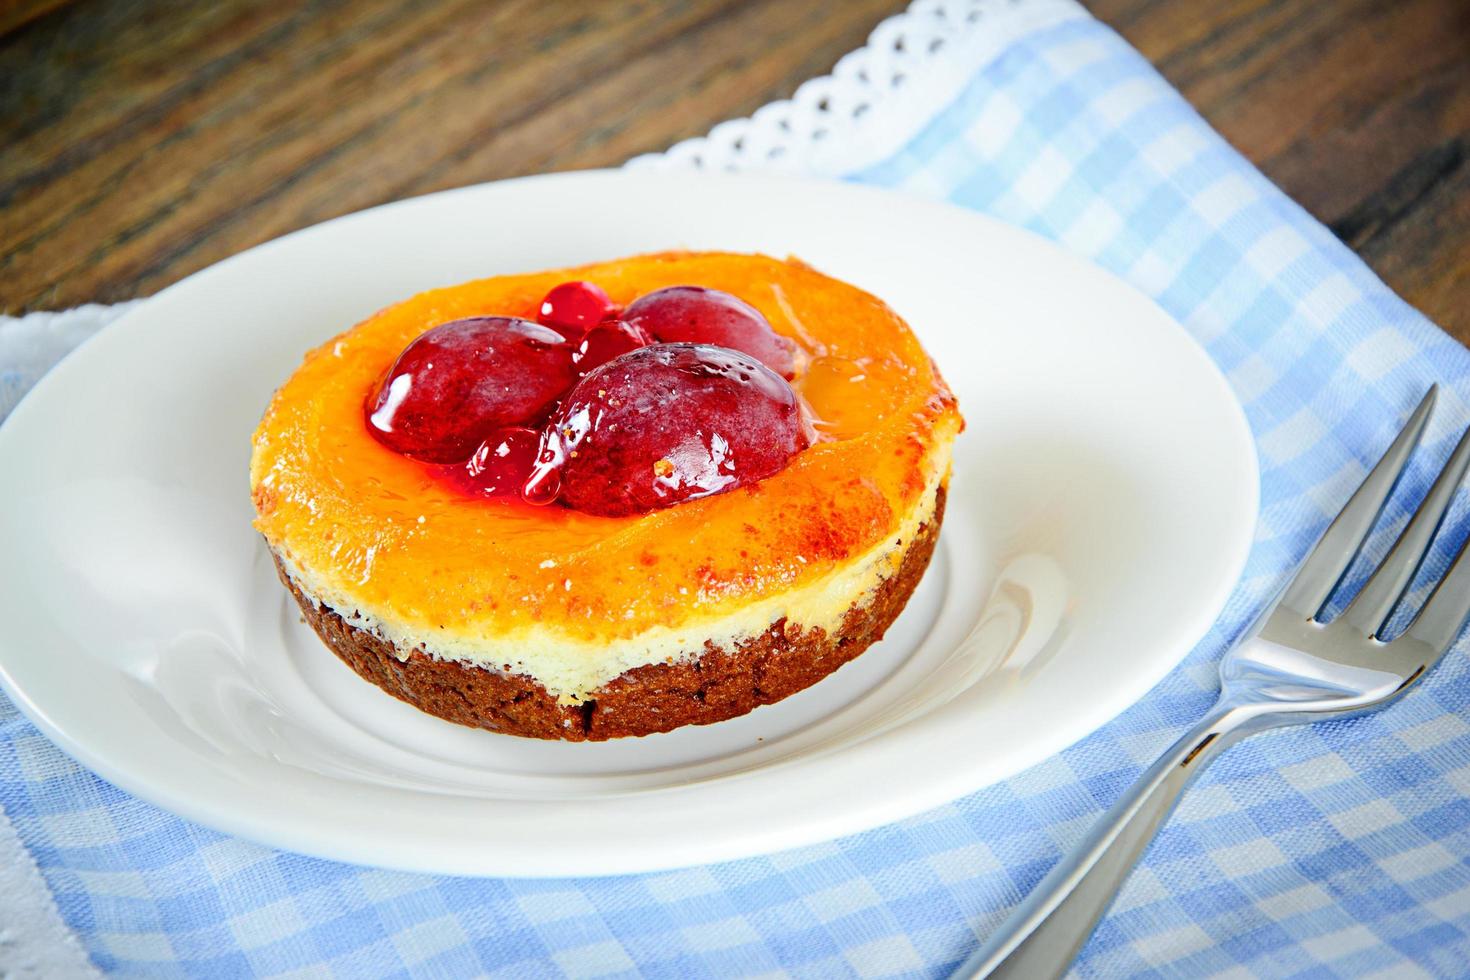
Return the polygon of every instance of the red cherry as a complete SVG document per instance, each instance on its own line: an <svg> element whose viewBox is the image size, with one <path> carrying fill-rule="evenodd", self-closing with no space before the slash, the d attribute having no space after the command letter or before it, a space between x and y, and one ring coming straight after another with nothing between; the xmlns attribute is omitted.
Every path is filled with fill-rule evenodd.
<svg viewBox="0 0 1470 980"><path fill-rule="evenodd" d="M642 328L658 342L690 342L716 345L740 351L759 360L772 370L788 379L795 377L794 345L790 340L775 333L764 316L746 302L726 292L703 287L686 285L663 288L640 297L625 309L623 319Z"/></svg>
<svg viewBox="0 0 1470 980"><path fill-rule="evenodd" d="M489 430L529 422L548 410L574 379L571 347L557 331L523 320L504 317L476 317L444 323L422 334L403 351L364 407L369 431L389 449L430 462L457 462L467 459Z"/></svg>
<svg viewBox="0 0 1470 980"><path fill-rule="evenodd" d="M572 355L578 378L584 377L594 369L623 354L652 343L652 339L638 326L619 320L615 320L596 325L584 335L575 347Z"/></svg>
<svg viewBox="0 0 1470 980"><path fill-rule="evenodd" d="M465 463L448 467L447 476L456 487L472 495L505 499L518 496L536 461L540 435L535 429L517 426L497 429L484 440Z"/></svg>
<svg viewBox="0 0 1470 980"><path fill-rule="evenodd" d="M526 500L544 504L559 493L566 504L584 512L608 516L642 513L746 485L779 471L811 441L796 395L786 381L756 360L738 351L702 344L656 344L628 352L591 372L574 387L542 438L537 464L525 486Z"/></svg>
<svg viewBox="0 0 1470 980"><path fill-rule="evenodd" d="M555 286L545 296L538 309L538 322L561 332L570 339L574 339L601 322L616 315L617 309L605 291L593 283L582 281L570 281Z"/></svg>

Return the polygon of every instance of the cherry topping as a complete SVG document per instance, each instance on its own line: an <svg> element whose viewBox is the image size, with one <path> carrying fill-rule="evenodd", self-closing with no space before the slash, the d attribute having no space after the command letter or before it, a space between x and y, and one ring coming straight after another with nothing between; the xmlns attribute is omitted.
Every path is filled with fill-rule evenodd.
<svg viewBox="0 0 1470 980"><path fill-rule="evenodd" d="M748 354L787 379L795 377L794 346L790 340L775 333L766 318L752 306L729 293L704 287L684 285L663 288L640 297L626 308L622 318L639 326L659 342L692 342L722 346Z"/></svg>
<svg viewBox="0 0 1470 980"><path fill-rule="evenodd" d="M735 350L702 344L656 344L628 352L592 371L574 387L543 436L538 461L524 490L527 501L546 504L559 493L567 505L587 513L615 516L646 512L746 485L783 469L811 440L795 394L785 380L753 358Z"/></svg>
<svg viewBox="0 0 1470 980"><path fill-rule="evenodd" d="M468 458L488 431L533 420L546 411L574 380L571 345L556 331L528 321L505 317L477 317L453 321L433 328L416 338L399 356L376 392L368 400L364 409L369 430L382 444L400 453L431 462L458 462Z"/></svg>
<svg viewBox="0 0 1470 980"><path fill-rule="evenodd" d="M651 344L652 340L640 327L620 320L615 320L599 324L587 332L576 345L572 355L578 378L583 377L596 368L627 352Z"/></svg>
<svg viewBox="0 0 1470 980"><path fill-rule="evenodd" d="M495 430L484 440L465 463L449 466L447 475L452 483L460 489L476 496L507 498L518 496L536 461L540 437L539 431L525 427L515 426Z"/></svg>
<svg viewBox="0 0 1470 980"><path fill-rule="evenodd" d="M570 281L555 286L546 294L539 307L537 320L542 324L557 330L570 339L575 339L604 320L616 316L617 308L605 291L593 283L582 281Z"/></svg>

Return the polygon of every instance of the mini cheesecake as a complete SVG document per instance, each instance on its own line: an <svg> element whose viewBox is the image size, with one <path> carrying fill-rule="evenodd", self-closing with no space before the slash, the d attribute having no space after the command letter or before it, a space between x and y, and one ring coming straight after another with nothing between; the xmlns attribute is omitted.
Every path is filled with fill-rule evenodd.
<svg viewBox="0 0 1470 980"><path fill-rule="evenodd" d="M680 252L643 256L576 268L485 279L427 292L391 306L313 350L274 396L254 436L250 478L257 521L286 587L324 643L362 677L431 715L491 731L538 738L600 740L717 722L779 700L820 680L876 642L901 611L929 564L943 516L952 442L963 425L954 398L908 326L880 300L796 261L741 254ZM413 345L438 327L510 317L538 354L517 372L562 372L540 352L560 350L558 337L536 333L535 320L565 336L574 366L533 391L507 442L489 435L475 448L473 419L456 407L431 442L411 426L382 424L411 362L421 378L434 358L413 359ZM645 298L673 286L736 299L778 342L715 329L695 314L674 319L638 315ZM638 407L617 391L643 392L638 368L719 355L719 379L729 378L734 395L694 389L685 404L676 385ZM679 480L677 451L658 456L657 440L678 437L678 427L716 431L710 482ZM565 284L593 284L607 311L558 318L553 300ZM595 439L573 432L588 403L604 424ZM752 378L766 388L749 427L740 424ZM521 452L535 473L484 475ZM610 359L593 369L587 350L615 333Z"/></svg>

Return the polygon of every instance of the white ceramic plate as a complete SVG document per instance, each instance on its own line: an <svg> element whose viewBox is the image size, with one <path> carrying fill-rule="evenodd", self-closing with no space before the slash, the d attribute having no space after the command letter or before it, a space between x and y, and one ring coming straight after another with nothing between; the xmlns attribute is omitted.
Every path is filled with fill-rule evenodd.
<svg viewBox="0 0 1470 980"><path fill-rule="evenodd" d="M1241 570L1253 529L1258 491L1254 449L1242 413L1217 370L1177 324L1137 291L1035 236L964 211L860 187L770 178L597 171L503 182L423 197L334 220L233 257L164 291L63 361L0 429L0 677L12 699L59 746L121 788L206 825L283 848L364 864L451 873L536 876L626 873L734 858L832 838L912 814L1011 775L1080 739L1140 697L1206 632ZM382 306L426 288L491 274L551 267L678 247L792 253L887 300L912 324L956 391L970 427L958 443L948 514L932 568L887 640L801 695L722 724L603 744L542 743L457 727L413 710L355 677L300 622L252 528L247 482L248 438L270 394L312 346Z"/></svg>

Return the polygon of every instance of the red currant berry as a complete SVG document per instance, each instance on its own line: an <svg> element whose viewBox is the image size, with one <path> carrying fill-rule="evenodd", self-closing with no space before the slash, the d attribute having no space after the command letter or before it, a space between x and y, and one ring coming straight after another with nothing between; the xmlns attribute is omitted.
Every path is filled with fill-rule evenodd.
<svg viewBox="0 0 1470 980"><path fill-rule="evenodd" d="M583 281L570 281L555 286L546 295L539 306L537 319L542 324L557 330L570 339L574 339L604 320L616 315L617 309L604 290L592 283Z"/></svg>
<svg viewBox="0 0 1470 980"><path fill-rule="evenodd" d="M599 324L587 332L575 346L572 355L578 377L583 377L599 366L623 354L652 343L651 339L641 328L623 321L615 320Z"/></svg>

